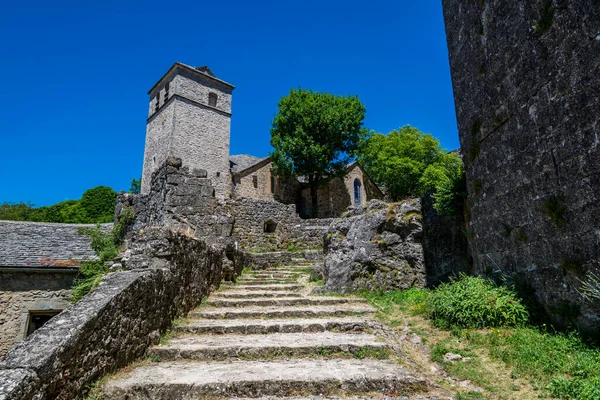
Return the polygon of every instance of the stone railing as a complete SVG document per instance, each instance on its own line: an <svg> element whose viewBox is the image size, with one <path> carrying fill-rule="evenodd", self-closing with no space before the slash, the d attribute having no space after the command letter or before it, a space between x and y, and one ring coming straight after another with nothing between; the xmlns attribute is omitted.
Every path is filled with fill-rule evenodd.
<svg viewBox="0 0 600 400"><path fill-rule="evenodd" d="M239 274L246 262L245 255L234 250L209 246L203 241L163 227L150 227L134 235L131 241L129 258L122 260L122 265L130 270L110 273L95 290L51 320L8 353L0 362L0 399L6 400L83 399L92 383L106 374L112 372L145 355L146 350L171 326L172 321L200 304L202 298L218 287L223 277Z"/></svg>

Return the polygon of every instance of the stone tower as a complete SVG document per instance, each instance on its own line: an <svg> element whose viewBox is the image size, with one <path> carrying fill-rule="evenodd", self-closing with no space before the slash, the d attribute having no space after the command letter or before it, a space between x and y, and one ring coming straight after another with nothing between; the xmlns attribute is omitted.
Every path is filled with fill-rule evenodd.
<svg viewBox="0 0 600 400"><path fill-rule="evenodd" d="M205 169L215 188L215 196L221 200L229 197L231 189L229 168L230 128L232 93L234 86L215 77L208 67L195 68L176 62L149 91L150 99L145 148L141 192L145 194L149 192L152 173L170 156L181 157L184 167Z"/></svg>

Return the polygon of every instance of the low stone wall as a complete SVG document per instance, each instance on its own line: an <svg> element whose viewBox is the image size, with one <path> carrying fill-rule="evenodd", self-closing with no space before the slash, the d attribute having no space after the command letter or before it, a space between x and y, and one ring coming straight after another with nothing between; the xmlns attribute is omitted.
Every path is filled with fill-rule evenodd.
<svg viewBox="0 0 600 400"><path fill-rule="evenodd" d="M108 373L112 372L143 356L150 345L155 344L176 317L183 315L199 304L210 292L218 287L224 275L225 259L231 264L234 274L239 273L244 266L245 258L241 253L212 246L201 240L186 236L167 228L151 227L140 233L134 233L131 242L131 257L122 264L133 270L110 273L95 290L51 320L8 353L0 362L0 399L9 400L82 399L91 383Z"/></svg>
<svg viewBox="0 0 600 400"><path fill-rule="evenodd" d="M290 252L284 251L278 252L256 253L244 253L245 259L244 264L248 266L250 269L257 270L267 269L269 267L275 265L280 265L307 264L317 262L322 262L323 258L323 254L322 250L304 250L306 251Z"/></svg>
<svg viewBox="0 0 600 400"><path fill-rule="evenodd" d="M322 247L323 234L333 219L314 219L304 220L297 216L295 205L288 205L273 201L250 199L239 199L226 203L227 213L234 217L232 236L238 242L242 249L279 250L285 250L291 247L298 249L314 249ZM272 232L266 232L266 224L273 224L274 228Z"/></svg>

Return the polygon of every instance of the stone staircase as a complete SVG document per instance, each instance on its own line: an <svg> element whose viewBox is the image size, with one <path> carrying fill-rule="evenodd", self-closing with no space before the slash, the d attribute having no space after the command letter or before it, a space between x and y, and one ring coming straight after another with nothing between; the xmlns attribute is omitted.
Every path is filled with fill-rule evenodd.
<svg viewBox="0 0 600 400"><path fill-rule="evenodd" d="M130 367L103 382L97 399L131 400L136 399L170 400L210 398L214 397L271 398L291 396L312 398L360 396L364 398L379 398L383 396L404 399L426 399L428 387L425 379L408 371L400 365L401 359L388 335L379 335L380 324L371 319L374 310L360 298L311 296L307 267L287 266L242 274L237 284L225 285L189 316L185 322L178 325L163 343L151 349L150 359Z"/></svg>

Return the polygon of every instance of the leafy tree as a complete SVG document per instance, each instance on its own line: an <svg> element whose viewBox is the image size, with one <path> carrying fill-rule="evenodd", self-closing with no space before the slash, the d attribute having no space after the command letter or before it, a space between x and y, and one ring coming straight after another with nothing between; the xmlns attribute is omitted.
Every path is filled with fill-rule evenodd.
<svg viewBox="0 0 600 400"><path fill-rule="evenodd" d="M98 186L84 192L79 203L85 216L86 222L112 222L114 217L114 211L117 195L115 191L109 187L103 186Z"/></svg>
<svg viewBox="0 0 600 400"><path fill-rule="evenodd" d="M383 186L394 200L408 196L422 196L426 191L435 190L436 210L448 215L456 214L462 206L462 199L465 193L463 176L464 172L462 162L459 156L453 153L447 153L440 145L439 141L429 134L425 134L416 128L408 125L391 132L387 135L376 133L371 135L362 143L358 152L357 158L370 175L379 185Z"/></svg>
<svg viewBox="0 0 600 400"><path fill-rule="evenodd" d="M141 179L139 179L133 178L131 182L130 187L128 191L128 193L137 194L139 194L141 190Z"/></svg>
<svg viewBox="0 0 600 400"><path fill-rule="evenodd" d="M306 178L309 184L312 204L311 211L313 216L318 215L317 194L318 187L332 178L343 175L347 166L365 133L363 122L366 110L364 106L355 95L346 97L300 89L292 89L288 95L281 98L278 104L278 113L272 122L271 141L274 150L271 154L275 174L285 177L293 176Z"/></svg>
<svg viewBox="0 0 600 400"><path fill-rule="evenodd" d="M0 220L25 221L27 221L32 212L33 208L33 204L29 203L10 203L6 202L0 205Z"/></svg>

